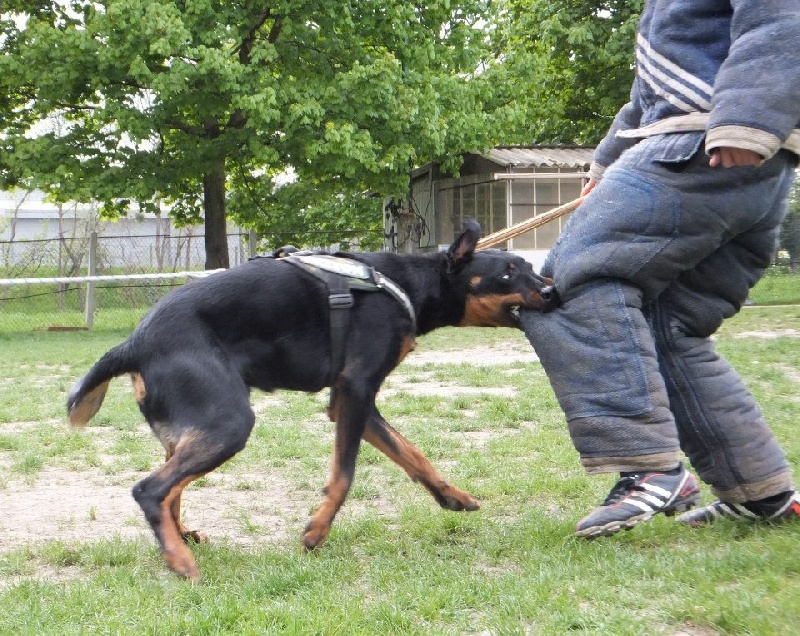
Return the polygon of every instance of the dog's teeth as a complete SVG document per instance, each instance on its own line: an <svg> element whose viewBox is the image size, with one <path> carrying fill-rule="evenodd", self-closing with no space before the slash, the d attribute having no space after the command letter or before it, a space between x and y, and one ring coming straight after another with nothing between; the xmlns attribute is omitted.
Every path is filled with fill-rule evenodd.
<svg viewBox="0 0 800 636"><path fill-rule="evenodd" d="M518 306L512 306L510 309L511 313L517 317L519 317L520 313L520 307Z"/></svg>

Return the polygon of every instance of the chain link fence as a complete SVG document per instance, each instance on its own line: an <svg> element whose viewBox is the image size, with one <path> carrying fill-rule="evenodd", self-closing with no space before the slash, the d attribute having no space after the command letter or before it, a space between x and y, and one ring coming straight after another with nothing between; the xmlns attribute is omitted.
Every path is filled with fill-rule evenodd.
<svg viewBox="0 0 800 636"><path fill-rule="evenodd" d="M195 232L191 228L169 235L98 236L95 232L87 235L44 239L0 241L0 332L85 329L91 327L131 329L150 307L167 292L196 275L202 275L205 261L204 236ZM239 264L253 255L255 242L248 232L227 234L231 266ZM106 277L103 281L87 282L81 279L89 274ZM69 281L77 276L82 282Z"/></svg>
<svg viewBox="0 0 800 636"><path fill-rule="evenodd" d="M68 236L62 233L59 238L14 240L0 240L0 334L35 330L76 330L89 328L131 330L154 303L171 290L192 278L204 275L205 249L202 228L177 228L164 233L135 235L102 235L97 232L74 232ZM785 227L773 270L797 273L800 268L800 214L795 213L794 225ZM256 254L256 241L251 232L239 231L227 234L231 267L241 263ZM106 279L90 282L84 280L89 273Z"/></svg>

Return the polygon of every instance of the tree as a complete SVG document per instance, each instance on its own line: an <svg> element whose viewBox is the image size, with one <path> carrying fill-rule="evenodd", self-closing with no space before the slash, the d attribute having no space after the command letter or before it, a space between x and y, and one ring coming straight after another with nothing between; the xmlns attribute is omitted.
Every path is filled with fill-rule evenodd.
<svg viewBox="0 0 800 636"><path fill-rule="evenodd" d="M496 127L504 132L504 143L529 143L596 144L602 139L618 109L627 102L633 77L635 31L644 0L507 0L497 22L497 59L503 61L491 67L493 92L490 103L502 121Z"/></svg>
<svg viewBox="0 0 800 636"><path fill-rule="evenodd" d="M219 0L5 0L0 35L0 179L43 187L57 200L102 200L106 216L118 213L133 199L146 208L167 200L178 223L205 219L206 268L227 267L226 215L251 225L273 218L286 218L280 202L303 200L303 210L312 211L327 199L345 200L363 192L403 196L410 166L434 159L456 166L460 151L490 146L490 118L484 107L486 83L474 76L485 56L488 0L432 1L423 6L398 0L355 0L327 3L292 0L223 2ZM271 179L291 168L297 181L282 193ZM56 114L69 123L66 129L54 130L49 123ZM348 224L365 225L366 219L355 211ZM236 192L227 208L229 187Z"/></svg>

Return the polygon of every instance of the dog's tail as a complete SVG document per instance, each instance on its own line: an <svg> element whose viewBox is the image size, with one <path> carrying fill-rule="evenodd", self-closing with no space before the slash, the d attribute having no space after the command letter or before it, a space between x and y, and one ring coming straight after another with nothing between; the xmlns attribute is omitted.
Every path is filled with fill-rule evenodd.
<svg viewBox="0 0 800 636"><path fill-rule="evenodd" d="M101 406L110 382L116 376L136 370L134 363L130 356L128 343L124 342L110 350L101 357L84 377L75 384L68 395L67 406L69 421L72 426L84 426L97 413Z"/></svg>

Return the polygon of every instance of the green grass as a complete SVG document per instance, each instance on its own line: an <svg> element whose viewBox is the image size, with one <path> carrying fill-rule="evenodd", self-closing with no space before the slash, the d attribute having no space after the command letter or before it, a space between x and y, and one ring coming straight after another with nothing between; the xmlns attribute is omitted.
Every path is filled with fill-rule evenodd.
<svg viewBox="0 0 800 636"><path fill-rule="evenodd" d="M794 304L800 303L800 274L792 274L787 266L780 267L776 266L770 268L764 278L751 290L750 299L755 305Z"/></svg>
<svg viewBox="0 0 800 636"><path fill-rule="evenodd" d="M113 532L100 539L67 540L35 530L29 542L9 542L0 530L0 634L568 634L787 634L796 632L795 604L800 594L800 526L767 528L723 522L707 530L686 529L663 517L611 538L589 542L572 537L573 523L605 496L614 478L584 475L568 437L561 413L538 362L511 362L507 367L460 364L403 365L387 380L403 389L380 399L381 413L428 456L446 478L480 498L483 508L470 514L441 511L423 489L371 447L362 448L353 490L324 547L314 554L303 554L299 541L306 515L319 501L331 453L332 425L324 418L325 394L253 394L258 421L247 448L229 463L188 490L196 507L212 506L228 492L246 503L229 511L234 539L216 538L214 527L203 527L213 542L192 548L204 578L195 586L168 574L150 535L132 539ZM98 329L92 332L0 334L0 515L54 471L72 483L86 483L85 497L90 503L94 485L105 480L127 498L135 475L159 466L164 453L143 424L124 377L113 383L100 414L87 431L71 431L65 424L64 403L70 386L102 352L125 338L125 330ZM738 368L760 402L793 466L800 464L800 441L796 434L800 397L800 306L746 308L719 331L717 346ZM447 329L420 339L418 351L450 351L493 344L530 350L522 334L508 330ZM103 507L91 506L70 524L88 530L105 519ZM413 390L431 381L448 387L442 395L419 394ZM263 520L271 514L285 520L285 532Z"/></svg>

